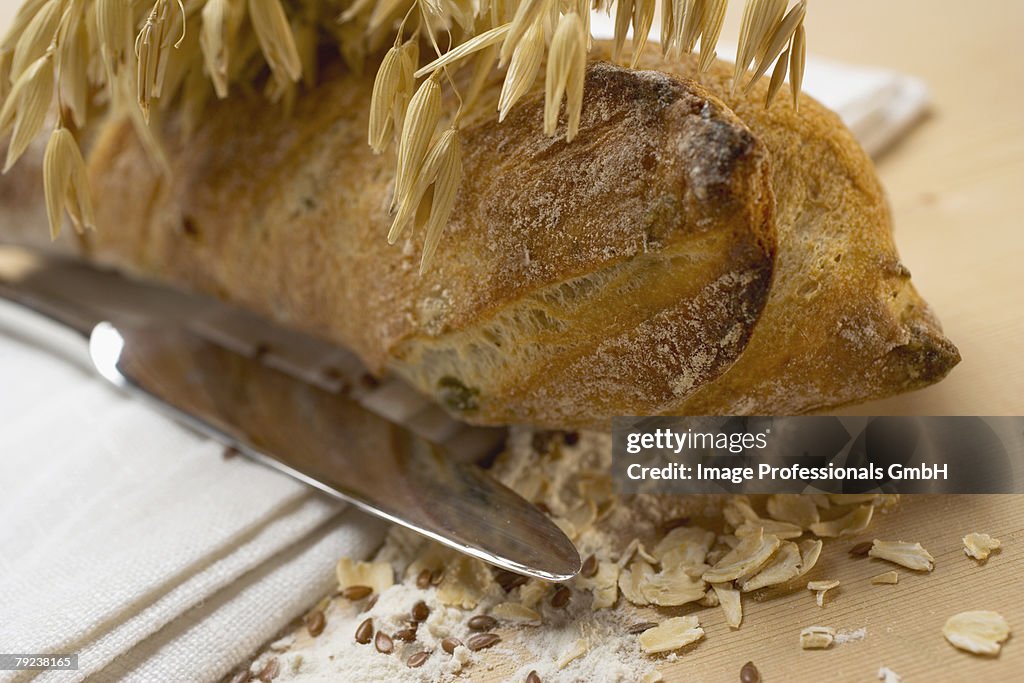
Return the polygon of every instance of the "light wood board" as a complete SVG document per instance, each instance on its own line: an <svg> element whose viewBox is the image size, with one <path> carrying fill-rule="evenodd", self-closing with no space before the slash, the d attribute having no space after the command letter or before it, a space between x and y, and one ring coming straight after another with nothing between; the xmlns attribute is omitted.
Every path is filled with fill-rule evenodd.
<svg viewBox="0 0 1024 683"><path fill-rule="evenodd" d="M1024 680L1024 584L1024 496L998 495L933 495L905 497L893 511L876 516L868 533L849 539L827 541L820 561L807 578L811 580L839 580L841 585L827 594L824 608L816 605L813 592L800 587L743 595L744 620L739 630L730 630L719 608L663 610L662 617L696 612L706 633L705 639L682 650L674 663L663 659L659 669L667 682L735 683L745 662L754 661L766 683L844 682L875 681L880 666L886 666L904 677L904 682L1003 681ZM955 650L940 633L947 618L960 611L987 609L1001 612L1015 630L998 658L984 658ZM874 558L850 558L848 551L856 542L873 539L919 541L937 560L932 573L917 573ZM866 628L866 637L819 651L803 651L799 645L799 630L810 625L830 626L846 632ZM989 533L1003 541L1003 548L982 565L963 554L961 538L972 531ZM494 669L485 673L475 664L468 677L474 681L512 681L512 674L531 660L526 652L521 661L493 661ZM872 585L869 578L895 568L900 576L898 585Z"/></svg>

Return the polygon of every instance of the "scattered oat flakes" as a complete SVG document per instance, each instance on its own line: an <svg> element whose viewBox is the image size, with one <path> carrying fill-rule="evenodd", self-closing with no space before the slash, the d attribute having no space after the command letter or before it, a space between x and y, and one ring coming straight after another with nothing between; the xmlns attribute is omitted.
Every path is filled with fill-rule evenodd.
<svg viewBox="0 0 1024 683"><path fill-rule="evenodd" d="M902 677L892 670L883 666L878 671L877 678L885 683L902 683Z"/></svg>
<svg viewBox="0 0 1024 683"><path fill-rule="evenodd" d="M647 674L642 678L640 683L659 683L664 680L661 672L657 670L653 670Z"/></svg>
<svg viewBox="0 0 1024 683"><path fill-rule="evenodd" d="M791 541L782 541L774 556L761 568L751 576L740 577L738 582L742 592L749 592L761 588L781 584L797 577L802 574L802 560L799 547Z"/></svg>
<svg viewBox="0 0 1024 683"><path fill-rule="evenodd" d="M739 538L755 533L761 528L765 534L774 535L781 539L798 538L803 532L802 528L798 525L783 521L761 518L753 509L745 497L736 497L728 502L723 509L723 515L728 523L736 529L735 536Z"/></svg>
<svg viewBox="0 0 1024 683"><path fill-rule="evenodd" d="M720 602L717 594L712 587L706 591L704 598L697 602L704 607L712 607L719 606Z"/></svg>
<svg viewBox="0 0 1024 683"><path fill-rule="evenodd" d="M436 593L437 599L443 604L451 606L459 606L465 609L474 609L491 587L497 584L488 566L481 561L461 554L453 553Z"/></svg>
<svg viewBox="0 0 1024 683"><path fill-rule="evenodd" d="M794 539L800 537L803 533L803 529L795 524L767 519L761 519L755 522L746 522L739 526L735 531L735 535L741 538L760 530L767 534L771 534L776 536L781 539Z"/></svg>
<svg viewBox="0 0 1024 683"><path fill-rule="evenodd" d="M682 566L656 573L646 575L639 586L641 593L648 603L663 606L677 606L700 600L704 597L707 585L702 579L690 576Z"/></svg>
<svg viewBox="0 0 1024 683"><path fill-rule="evenodd" d="M943 628L943 633L946 639L957 648L976 654L994 656L1000 652L1001 644L1010 636L1010 628L1007 622L999 613L992 611L968 611L953 615L946 622Z"/></svg>
<svg viewBox="0 0 1024 683"><path fill-rule="evenodd" d="M668 532L654 547L651 554L666 567L682 566L697 568L704 568L707 554L715 540L715 534L711 531L694 527L678 527Z"/></svg>
<svg viewBox="0 0 1024 683"><path fill-rule="evenodd" d="M711 569L704 573L702 578L709 583L720 583L732 581L746 574L754 573L768 562L780 545L780 540L777 536L763 534L760 530L758 532L744 537L735 547L719 560Z"/></svg>
<svg viewBox="0 0 1024 683"><path fill-rule="evenodd" d="M874 507L870 505L862 505L843 516L833 520L815 523L810 526L811 532L820 537L831 538L851 535L861 532L869 525L873 515Z"/></svg>
<svg viewBox="0 0 1024 683"><path fill-rule="evenodd" d="M875 539L868 555L874 557L892 562L910 569L920 571L932 571L934 567L934 558L918 543L910 543L899 541L894 542L882 541Z"/></svg>
<svg viewBox="0 0 1024 683"><path fill-rule="evenodd" d="M698 618L694 616L684 616L667 619L657 626L642 633L638 639L642 651L651 654L676 650L701 639L704 635L704 630L700 627Z"/></svg>
<svg viewBox="0 0 1024 683"><path fill-rule="evenodd" d="M589 649L589 643L584 639L577 639L569 650L564 653L559 659L557 663L558 669L562 670L573 661L586 654Z"/></svg>
<svg viewBox="0 0 1024 683"><path fill-rule="evenodd" d="M548 591L552 584L538 579L530 579L519 588L519 598L522 605L531 608L541 601Z"/></svg>
<svg viewBox="0 0 1024 683"><path fill-rule="evenodd" d="M505 602L495 605L490 612L492 616L500 620L524 624L539 624L541 620L541 615L536 611L519 603L509 602Z"/></svg>
<svg viewBox="0 0 1024 683"><path fill-rule="evenodd" d="M840 586L840 581L836 580L830 580L828 581L814 581L808 582L807 587L810 590L816 592L816 602L819 607L823 607L825 594L830 590Z"/></svg>
<svg viewBox="0 0 1024 683"><path fill-rule="evenodd" d="M760 519L759 515L753 509L750 504L749 499L745 496L734 496L728 500L722 510L723 517L733 528L738 527L747 522L755 522Z"/></svg>
<svg viewBox="0 0 1024 683"><path fill-rule="evenodd" d="M968 556L980 561L986 560L992 551L1000 548L1001 544L1000 540L994 538L988 534L978 533L970 533L963 538L964 553Z"/></svg>
<svg viewBox="0 0 1024 683"><path fill-rule="evenodd" d="M644 592L643 586L655 572L651 565L642 560L634 560L627 569L620 570L618 584L623 596L630 602L642 606L650 603Z"/></svg>
<svg viewBox="0 0 1024 683"><path fill-rule="evenodd" d="M617 562L620 568L625 568L630 562L635 554L640 543L638 538L633 538L623 551Z"/></svg>
<svg viewBox="0 0 1024 683"><path fill-rule="evenodd" d="M820 509L831 509L831 502L827 494L808 494L809 498L814 501L815 505Z"/></svg>
<svg viewBox="0 0 1024 683"><path fill-rule="evenodd" d="M635 553L637 557L651 564L658 564L659 560L646 550L646 549L642 543L638 543Z"/></svg>
<svg viewBox="0 0 1024 683"><path fill-rule="evenodd" d="M394 576L391 564L385 561L371 562L361 561L355 562L350 558L342 558L336 565L336 575L340 589L344 590L352 586L365 586L371 588L373 593L379 594L393 585L394 581Z"/></svg>
<svg viewBox="0 0 1024 683"><path fill-rule="evenodd" d="M612 607L615 603L618 596L618 584L620 569L616 563L599 561L596 573L590 577L578 576L575 580L575 585L582 589L591 591L593 597L592 609L597 610Z"/></svg>
<svg viewBox="0 0 1024 683"><path fill-rule="evenodd" d="M816 626L812 626L803 629L800 634L800 644L802 649L825 649L830 647L835 639L836 630L831 627Z"/></svg>
<svg viewBox="0 0 1024 683"><path fill-rule="evenodd" d="M726 622L732 629L738 629L742 622L742 614L741 595L740 591L727 584L720 584L711 586L716 596L725 616Z"/></svg>
<svg viewBox="0 0 1024 683"><path fill-rule="evenodd" d="M592 526L597 517L597 508L595 502L585 498L581 503L567 512L565 517L573 526L578 534Z"/></svg>
<svg viewBox="0 0 1024 683"><path fill-rule="evenodd" d="M767 512L773 519L794 524L806 529L820 521L820 515L818 507L811 496L799 494L775 494L768 498L766 506Z"/></svg>
<svg viewBox="0 0 1024 683"><path fill-rule="evenodd" d="M801 553L801 570L799 576L803 576L813 569L819 559L824 543L820 540L808 540L800 541L799 546Z"/></svg>
<svg viewBox="0 0 1024 683"><path fill-rule="evenodd" d="M881 585L894 585L898 583L898 571L892 570L875 576L870 579L872 584Z"/></svg>

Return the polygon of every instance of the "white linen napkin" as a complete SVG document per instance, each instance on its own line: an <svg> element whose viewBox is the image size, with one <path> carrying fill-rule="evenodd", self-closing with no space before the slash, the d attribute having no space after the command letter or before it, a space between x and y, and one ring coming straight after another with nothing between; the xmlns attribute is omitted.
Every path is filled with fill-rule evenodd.
<svg viewBox="0 0 1024 683"><path fill-rule="evenodd" d="M0 647L0 653L79 653L78 672L49 672L38 677L40 681L117 680L202 682L217 680L327 592L333 581L332 565L339 556L366 557L380 541L384 526L286 477L240 458L224 460L221 447L122 395L92 376L85 365L57 352L59 334L7 306L0 306ZM918 81L900 74L810 59L804 89L840 114L870 152L876 154L905 132L927 107L927 89ZM32 672L0 672L0 681L29 679Z"/></svg>
<svg viewBox="0 0 1024 683"><path fill-rule="evenodd" d="M0 518L0 651L12 653L79 653L78 672L49 672L37 680L79 680L94 673L98 680L181 681L216 680L331 589L334 562L343 555L366 556L381 542L384 526L287 477L239 457L224 459L223 447L184 428L93 377L86 366L47 347L55 333L5 303L0 317ZM0 680L22 680L29 672L1 672Z"/></svg>

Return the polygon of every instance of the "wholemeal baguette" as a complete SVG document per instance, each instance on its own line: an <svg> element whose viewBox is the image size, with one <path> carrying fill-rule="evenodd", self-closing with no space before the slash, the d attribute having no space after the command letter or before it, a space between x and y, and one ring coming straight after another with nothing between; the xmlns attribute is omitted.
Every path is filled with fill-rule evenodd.
<svg viewBox="0 0 1024 683"><path fill-rule="evenodd" d="M213 294L351 348L376 372L395 372L469 421L484 423L528 422L555 427L605 427L616 414L796 414L912 389L939 380L959 358L914 290L892 244L889 214L870 162L835 116L804 96L799 113L781 100L765 112L763 84L748 96L730 97L727 79L732 67L719 63L694 83L694 62L670 63L649 47L637 72L609 64L609 45L596 42L587 71L581 133L571 144L542 134L543 93L539 88L523 99L501 125L492 119L501 77L495 75L462 125L465 177L451 220L428 272L417 274L422 232L391 248L386 243L394 164L393 150L377 156L364 143L372 78L329 67L316 91L300 96L290 117L243 93L209 107L198 129L187 136L174 113L161 126L172 174L158 173L127 122L112 120L99 132L88 162L99 228L82 242L87 257L133 273Z"/></svg>

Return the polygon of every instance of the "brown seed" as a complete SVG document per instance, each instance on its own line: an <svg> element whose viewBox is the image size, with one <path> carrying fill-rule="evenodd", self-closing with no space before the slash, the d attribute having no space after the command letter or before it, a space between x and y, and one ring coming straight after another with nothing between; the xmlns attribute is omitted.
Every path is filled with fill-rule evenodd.
<svg viewBox="0 0 1024 683"><path fill-rule="evenodd" d="M583 563L580 571L580 575L586 578L590 578L596 575L598 570L598 562L595 555L591 554Z"/></svg>
<svg viewBox="0 0 1024 683"><path fill-rule="evenodd" d="M232 446L228 446L223 449L222 455L224 459L231 459L237 456L241 453L238 449Z"/></svg>
<svg viewBox="0 0 1024 683"><path fill-rule="evenodd" d="M416 640L417 632L417 628L408 628L397 631L393 636L395 640L406 642L413 642Z"/></svg>
<svg viewBox="0 0 1024 683"><path fill-rule="evenodd" d="M517 587L527 583L528 577L505 570L499 570L495 575L495 579L506 593L511 591Z"/></svg>
<svg viewBox="0 0 1024 683"><path fill-rule="evenodd" d="M413 654L408 659L406 663L409 668L417 668L425 664L429 658L430 653L426 651L422 651Z"/></svg>
<svg viewBox="0 0 1024 683"><path fill-rule="evenodd" d="M374 639L374 645L378 652L385 654L390 654L394 649L394 644L392 638L382 631L378 631Z"/></svg>
<svg viewBox="0 0 1024 683"><path fill-rule="evenodd" d="M370 611L376 604L379 598L379 594L374 594L367 601L364 606L362 611L365 612Z"/></svg>
<svg viewBox="0 0 1024 683"><path fill-rule="evenodd" d="M864 542L858 543L851 547L848 554L852 557L866 557L874 544L870 541L866 541Z"/></svg>
<svg viewBox="0 0 1024 683"><path fill-rule="evenodd" d="M425 589L429 587L431 578L431 571L428 569L424 569L419 572L416 578L415 582L417 587L421 589Z"/></svg>
<svg viewBox="0 0 1024 683"><path fill-rule="evenodd" d="M241 670L234 674L229 681L229 683L247 683L251 680L251 676L249 670Z"/></svg>
<svg viewBox="0 0 1024 683"><path fill-rule="evenodd" d="M320 610L317 610L305 616L305 625L310 636L315 638L323 632L326 622L324 613Z"/></svg>
<svg viewBox="0 0 1024 683"><path fill-rule="evenodd" d="M368 373L364 373L360 378L360 382L362 386L366 389L370 390L375 389L380 385L380 381L375 377Z"/></svg>
<svg viewBox="0 0 1024 683"><path fill-rule="evenodd" d="M372 618L367 618L358 626L355 632L355 639L358 643L363 644L369 643L373 636L374 630Z"/></svg>
<svg viewBox="0 0 1024 683"><path fill-rule="evenodd" d="M658 625L656 622L639 622L632 625L627 628L627 633L634 635L642 633Z"/></svg>
<svg viewBox="0 0 1024 683"><path fill-rule="evenodd" d="M444 570L439 568L433 571L430 576L430 585L436 586L440 584L444 576Z"/></svg>
<svg viewBox="0 0 1024 683"><path fill-rule="evenodd" d="M357 601L365 598L372 594L373 590L371 587L362 585L354 585L346 588L341 591L341 596L350 601Z"/></svg>
<svg viewBox="0 0 1024 683"><path fill-rule="evenodd" d="M425 602L421 600L414 604L410 613L413 621L418 622L425 621L431 612Z"/></svg>
<svg viewBox="0 0 1024 683"><path fill-rule="evenodd" d="M472 636L468 641L466 645L470 650L475 651L483 650L492 646L499 642L501 639L499 635L494 633L483 633Z"/></svg>
<svg viewBox="0 0 1024 683"><path fill-rule="evenodd" d="M572 431L563 433L563 441L566 445L571 446L575 445L579 442L580 436L578 432Z"/></svg>
<svg viewBox="0 0 1024 683"><path fill-rule="evenodd" d="M740 679L741 683L760 683L761 679L760 673L752 661L748 661L742 668L740 672Z"/></svg>
<svg viewBox="0 0 1024 683"><path fill-rule="evenodd" d="M454 650L458 647L462 645L462 643L458 638L452 637L447 637L442 640L441 644L442 650L448 654L453 654Z"/></svg>
<svg viewBox="0 0 1024 683"><path fill-rule="evenodd" d="M565 586L560 586L555 592L552 597L550 603L552 607L560 609L565 607L569 604L571 597L571 592L569 588Z"/></svg>
<svg viewBox="0 0 1024 683"><path fill-rule="evenodd" d="M534 669L528 675L524 683L542 683L540 677Z"/></svg>
<svg viewBox="0 0 1024 683"><path fill-rule="evenodd" d="M480 632L489 631L496 627L498 622L495 618L485 615L476 615L468 620L467 625L470 630Z"/></svg>
<svg viewBox="0 0 1024 683"><path fill-rule="evenodd" d="M256 677L263 683L268 683L278 676L280 672L280 667L278 659L276 657L268 660Z"/></svg>

